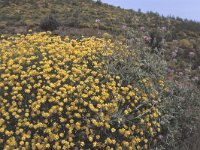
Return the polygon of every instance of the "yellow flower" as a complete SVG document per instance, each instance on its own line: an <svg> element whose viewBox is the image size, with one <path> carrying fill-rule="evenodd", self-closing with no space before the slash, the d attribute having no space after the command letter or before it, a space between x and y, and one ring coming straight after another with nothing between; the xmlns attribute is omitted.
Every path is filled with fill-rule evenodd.
<svg viewBox="0 0 200 150"><path fill-rule="evenodd" d="M48 142L45 146L46 148L50 148L50 144Z"/></svg>
<svg viewBox="0 0 200 150"><path fill-rule="evenodd" d="M124 146L127 147L129 146L129 142L125 141L123 141Z"/></svg>
<svg viewBox="0 0 200 150"><path fill-rule="evenodd" d="M25 93L29 94L31 92L30 89L26 89L25 92Z"/></svg>
<svg viewBox="0 0 200 150"><path fill-rule="evenodd" d="M111 128L111 132L115 132L117 130L115 128Z"/></svg>
<svg viewBox="0 0 200 150"><path fill-rule="evenodd" d="M144 119L140 119L141 124L145 123L144 122Z"/></svg>
<svg viewBox="0 0 200 150"><path fill-rule="evenodd" d="M115 77L117 78L115 79L120 80L120 77L118 76Z"/></svg>
<svg viewBox="0 0 200 150"><path fill-rule="evenodd" d="M92 136L88 136L90 137L88 138L91 143L93 141L93 137Z"/></svg>
<svg viewBox="0 0 200 150"><path fill-rule="evenodd" d="M97 142L95 142L97 141L93 142L93 147L96 147L97 146Z"/></svg>

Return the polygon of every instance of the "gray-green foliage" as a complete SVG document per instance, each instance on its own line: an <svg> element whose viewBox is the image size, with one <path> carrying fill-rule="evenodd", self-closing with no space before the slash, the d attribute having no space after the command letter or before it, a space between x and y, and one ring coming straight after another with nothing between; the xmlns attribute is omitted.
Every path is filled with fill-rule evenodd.
<svg viewBox="0 0 200 150"><path fill-rule="evenodd" d="M196 86L189 81L184 80L183 78L182 82L177 82L176 84L172 82L168 82L169 91L165 93L163 93L162 100L163 101L162 106L162 120L161 125L162 123L163 138L159 146L159 149L173 149L178 146L182 143L184 139L188 138L195 130L198 125L198 120L200 112L199 110L200 104L200 98L199 100L200 95L199 91Z"/></svg>
<svg viewBox="0 0 200 150"><path fill-rule="evenodd" d="M173 81L168 81L165 83L169 89L160 93L162 102L161 101L160 109L162 113L161 123L162 125L161 134L159 138L159 143L151 149L175 149L185 139L193 133L198 124L199 110L199 105L200 101L199 99L200 95L199 91L194 84L192 84L190 80L185 80L188 78L186 77L179 82ZM112 73L120 75L122 77L124 84L130 84L145 77L147 77L156 82L159 79L163 77L167 78L167 70L168 68L164 53L165 51L165 46L163 41L161 41L162 47L153 49L144 41L143 36L146 35L148 36L148 33L143 33L136 31L131 30L126 32L128 37L129 38L123 41L128 44L128 48L124 48L124 52L116 50L111 58L107 62L107 70Z"/></svg>
<svg viewBox="0 0 200 150"><path fill-rule="evenodd" d="M114 74L117 74L121 76L126 83L129 83L134 80L138 80L144 78L144 77L148 77L152 79L158 79L166 75L167 69L167 63L164 58L163 53L164 53L164 49L163 48L159 50L155 49L152 53L152 49L145 44L145 42L141 34L143 33L136 32L133 30L127 30L125 36L129 36L128 37L125 41L129 48L125 48L124 51L120 51L116 50L112 56L107 62L107 64L108 70Z"/></svg>

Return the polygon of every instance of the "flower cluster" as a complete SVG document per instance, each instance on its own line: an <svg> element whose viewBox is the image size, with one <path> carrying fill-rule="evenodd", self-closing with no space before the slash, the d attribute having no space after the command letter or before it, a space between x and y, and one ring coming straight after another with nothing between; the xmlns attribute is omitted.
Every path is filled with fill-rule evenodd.
<svg viewBox="0 0 200 150"><path fill-rule="evenodd" d="M5 38L1 36L0 43L0 126L0 147L7 149L13 149L17 148L24 149L116 149L147 149L150 144L156 142L156 137L160 131L159 117L161 115L157 106L160 101L157 91L152 87L150 79L146 78L137 82L146 89L142 90L134 84L124 86L121 82L121 76L110 75L106 70L104 60L112 55L112 51L120 48L120 44L116 47L110 40L98 39L93 37L80 40L70 40L69 37L62 38L58 36L53 36L48 32L41 32L32 34L13 36ZM157 85L164 86L164 82L160 80Z"/></svg>

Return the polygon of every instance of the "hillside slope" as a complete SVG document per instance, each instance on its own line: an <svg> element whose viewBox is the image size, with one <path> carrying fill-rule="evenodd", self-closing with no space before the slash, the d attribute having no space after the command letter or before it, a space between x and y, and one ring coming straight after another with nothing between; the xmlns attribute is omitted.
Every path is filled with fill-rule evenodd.
<svg viewBox="0 0 200 150"><path fill-rule="evenodd" d="M145 27L149 29L165 26L168 30L173 30L173 37L178 36L180 31L191 32L195 32L190 34L194 36L198 36L200 32L200 27L199 23L194 22L185 20L185 21L180 18L167 17L162 17L155 13L150 12L146 14L138 12L131 10L121 9L120 7L116 7L105 4L100 3L96 3L91 0L63 0L59 1L51 0L40 0L36 1L30 0L2 0L0 3L1 10L0 11L0 23L1 33L5 33L9 31L14 32L18 32L23 31L22 27L31 28L37 28L40 24L42 20L50 15L57 19L61 27L89 28L96 28L109 31L113 33L120 33L123 27L124 26L131 27L138 30L138 27ZM100 18L100 23L95 21Z"/></svg>

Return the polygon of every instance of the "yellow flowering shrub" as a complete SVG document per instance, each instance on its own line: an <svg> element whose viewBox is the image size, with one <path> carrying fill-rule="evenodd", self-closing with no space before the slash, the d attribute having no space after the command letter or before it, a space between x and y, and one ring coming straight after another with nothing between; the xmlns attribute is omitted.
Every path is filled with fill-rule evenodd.
<svg viewBox="0 0 200 150"><path fill-rule="evenodd" d="M94 37L77 40L70 40L69 37L62 38L58 36L53 36L48 32L41 32L32 34L12 36L6 38L2 36L0 40L0 141L0 147L6 149L73 149L123 149L147 149L150 144L156 142L156 137L160 131L159 117L161 115L157 106L160 101L157 90L154 89L150 79L146 78L140 81L135 81L145 88L142 90L133 84L124 86L121 82L121 77L109 74L106 70L106 66L104 60L112 55L113 50L123 50L122 44L115 45L109 40L99 39ZM162 87L165 83L161 80L157 83Z"/></svg>

